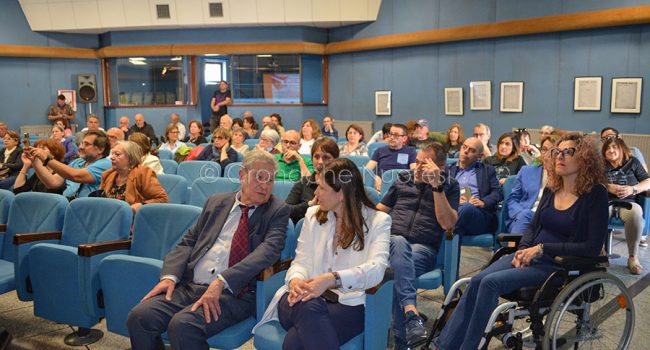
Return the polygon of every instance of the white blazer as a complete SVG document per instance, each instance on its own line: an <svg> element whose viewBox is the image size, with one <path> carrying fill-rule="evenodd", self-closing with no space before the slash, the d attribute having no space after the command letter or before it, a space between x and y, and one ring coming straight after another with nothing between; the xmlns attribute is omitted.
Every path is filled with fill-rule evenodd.
<svg viewBox="0 0 650 350"><path fill-rule="evenodd" d="M296 255L286 275L285 284L276 293L262 318L253 330L253 332L261 325L267 322L278 319L277 305L281 297L288 292L289 282L295 278L307 279L316 277L325 273L335 271L339 273L342 283L342 288L333 291L338 294L340 304L353 306L365 304L365 290L375 286L381 282L388 264L390 239L390 232L392 221L389 214L365 207L361 209L368 228L364 236L364 249L360 251L353 250L354 242L346 249L338 248L334 251L333 244L335 233L335 218L332 212L328 212L328 221L321 225L316 218L315 214L320 206L312 206L307 211L297 244Z"/></svg>

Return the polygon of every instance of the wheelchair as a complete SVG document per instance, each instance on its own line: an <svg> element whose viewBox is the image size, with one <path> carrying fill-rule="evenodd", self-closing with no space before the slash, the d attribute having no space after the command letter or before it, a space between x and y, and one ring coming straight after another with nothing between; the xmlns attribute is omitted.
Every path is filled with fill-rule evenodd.
<svg viewBox="0 0 650 350"><path fill-rule="evenodd" d="M555 261L563 268L552 273L541 286L524 288L502 297L506 302L498 305L491 315L478 348L487 349L491 340L499 339L507 349L533 348L546 350L587 348L592 349L626 349L630 346L635 322L635 310L632 297L622 281L607 272L608 260L607 255L592 258L569 256L555 257ZM422 349L428 349L433 339L439 335L462 295L462 291L470 283L470 278L464 278L457 281L451 288L433 324L431 332ZM497 250L486 266L494 262L504 255L514 253L516 247L504 247ZM521 235L515 234L500 234L497 239L502 242L519 242Z"/></svg>

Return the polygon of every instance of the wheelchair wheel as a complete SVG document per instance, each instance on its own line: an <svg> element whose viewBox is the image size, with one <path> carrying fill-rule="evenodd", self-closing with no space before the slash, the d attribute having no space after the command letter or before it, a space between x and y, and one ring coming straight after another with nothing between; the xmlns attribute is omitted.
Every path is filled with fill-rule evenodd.
<svg viewBox="0 0 650 350"><path fill-rule="evenodd" d="M545 336L542 341L544 350L589 348L590 349L627 349L632 338L635 316L633 301L625 285L616 277L606 272L599 272L588 273L577 278L564 287L555 299L545 320Z"/></svg>

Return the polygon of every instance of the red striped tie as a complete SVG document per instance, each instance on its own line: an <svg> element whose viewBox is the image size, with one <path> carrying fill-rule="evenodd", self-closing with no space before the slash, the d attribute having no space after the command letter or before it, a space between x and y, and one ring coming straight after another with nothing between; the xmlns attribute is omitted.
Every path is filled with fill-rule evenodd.
<svg viewBox="0 0 650 350"><path fill-rule="evenodd" d="M236 230L232 241L230 250L228 267L235 265L247 256L249 252L248 229L248 215L249 207L244 205L239 205L242 212L237 229Z"/></svg>

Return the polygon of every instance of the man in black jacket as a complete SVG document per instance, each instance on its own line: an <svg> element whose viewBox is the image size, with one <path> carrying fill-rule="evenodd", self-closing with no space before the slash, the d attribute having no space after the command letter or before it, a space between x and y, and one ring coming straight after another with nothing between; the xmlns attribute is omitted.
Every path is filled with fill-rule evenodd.
<svg viewBox="0 0 650 350"><path fill-rule="evenodd" d="M135 132L139 132L144 134L149 137L150 141L156 145L159 145L159 141L157 138L153 128L150 124L146 123L143 114L136 114L134 118L136 123L129 129L129 135Z"/></svg>

